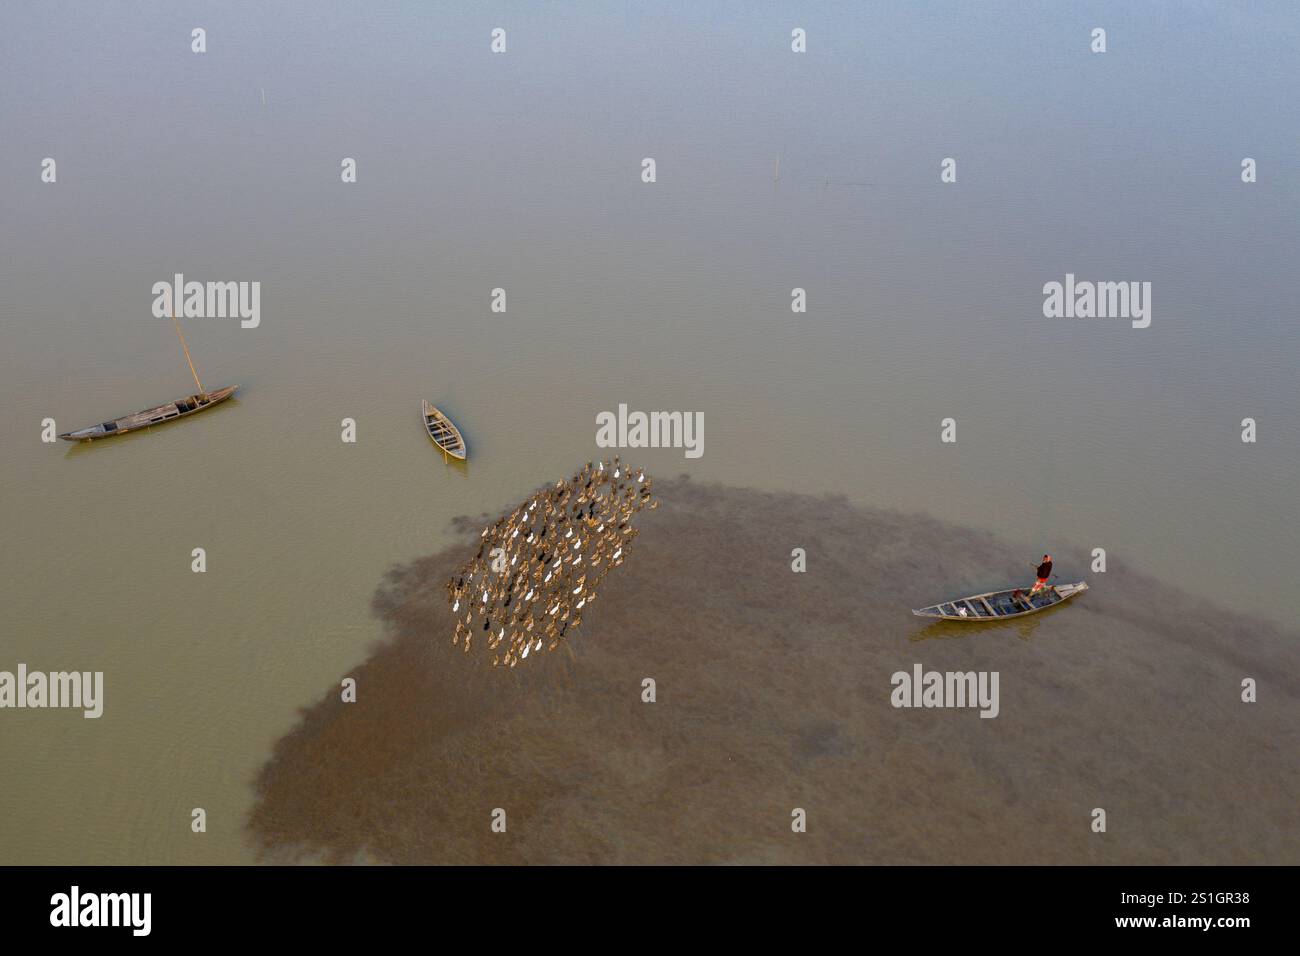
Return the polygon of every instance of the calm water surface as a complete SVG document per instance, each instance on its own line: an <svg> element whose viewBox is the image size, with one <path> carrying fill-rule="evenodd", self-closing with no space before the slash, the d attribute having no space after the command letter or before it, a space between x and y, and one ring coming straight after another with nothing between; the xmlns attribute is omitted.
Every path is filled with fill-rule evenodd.
<svg viewBox="0 0 1300 956"><path fill-rule="evenodd" d="M104 670L107 713L96 722L64 712L6 712L0 719L0 858L9 863L234 863L254 858L243 833L254 773L297 717L383 634L369 601L387 568L447 545L452 516L499 511L596 454L594 415L619 406L704 412L705 456L662 450L636 456L650 470L772 490L823 492L1001 533L1031 560L1045 549L1104 547L1113 562L1275 621L1290 619L1300 530L1294 272L1300 253L1298 163L1300 18L1291 4L1252 4L1249 14L1196 3L1140 12L1120 3L1068 15L1036 6L893 3L696 9L490 5L326 5L294 18L260 5L95 7L53 4L1 13L0 357L2 668ZM43 417L68 430L187 394L192 385L169 321L152 317L150 285L182 271L191 280L260 280L263 324L251 331L226 318L183 323L205 386L242 384L238 399L188 422L85 447L39 442ZM1153 325L1043 319L1041 286L1065 276L1153 282ZM440 404L467 432L469 465L447 468L420 429L420 398ZM1112 52L1089 54L1088 29L1106 24ZM509 29L509 54L487 52L491 27ZM788 53L790 27L809 30L810 53ZM946 596L944 555L933 554L935 600ZM207 837L188 832L194 806L209 810ZM958 158L958 183L938 184L942 157ZM1241 157L1259 160L1260 182L1239 182ZM208 54L189 52L191 27L208 29ZM940 419L958 419L957 445L939 443ZM339 182L342 157L358 159L359 183ZM809 313L791 314L790 289L808 289ZM58 160L58 184L38 181L44 156ZM489 312L489 291L507 288L508 313ZM1240 442L1242 418L1259 421L1259 443ZM658 183L639 182L644 156L658 160ZM358 421L356 445L338 440L343 417ZM207 549L207 574L189 571L194 547Z"/></svg>

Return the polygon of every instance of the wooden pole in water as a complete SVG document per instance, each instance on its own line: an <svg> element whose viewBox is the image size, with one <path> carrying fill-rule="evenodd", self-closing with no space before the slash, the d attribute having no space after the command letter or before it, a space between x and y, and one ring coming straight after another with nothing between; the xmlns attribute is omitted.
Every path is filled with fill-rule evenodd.
<svg viewBox="0 0 1300 956"><path fill-rule="evenodd" d="M206 398L207 394L203 388L200 381L189 353L188 348L180 329L178 321L175 315L175 311L173 306L172 315L173 323L181 342L186 359L197 386L198 392Z"/></svg>

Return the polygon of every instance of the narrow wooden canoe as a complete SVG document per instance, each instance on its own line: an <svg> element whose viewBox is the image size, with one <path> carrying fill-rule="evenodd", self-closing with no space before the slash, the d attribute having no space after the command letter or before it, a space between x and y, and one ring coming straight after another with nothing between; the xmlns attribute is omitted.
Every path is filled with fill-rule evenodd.
<svg viewBox="0 0 1300 956"><path fill-rule="evenodd" d="M464 439L456 425L443 413L425 400L421 400L425 426L431 438L438 447L447 454L459 460L466 460L466 447Z"/></svg>
<svg viewBox="0 0 1300 956"><path fill-rule="evenodd" d="M176 401L75 431L61 434L60 438L71 441L88 441L111 436L159 424L202 411L215 406L233 395L240 386L230 386L206 393L191 395Z"/></svg>
<svg viewBox="0 0 1300 956"><path fill-rule="evenodd" d="M1078 582L1049 588L1030 598L1028 588L1012 589L981 594L914 610L913 614L920 617L959 621L991 621L1029 615L1063 603L1078 594L1088 589L1088 583Z"/></svg>

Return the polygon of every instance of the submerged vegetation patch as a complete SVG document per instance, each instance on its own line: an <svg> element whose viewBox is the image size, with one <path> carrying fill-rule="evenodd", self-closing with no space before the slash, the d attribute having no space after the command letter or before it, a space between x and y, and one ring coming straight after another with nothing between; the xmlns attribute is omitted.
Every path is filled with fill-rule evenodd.
<svg viewBox="0 0 1300 956"><path fill-rule="evenodd" d="M394 568L372 601L387 637L346 674L356 680L355 704L328 687L274 747L257 780L248 833L265 861L424 863L1293 863L1300 855L1296 801L1300 706L1293 676L1300 666L1297 634L1229 612L1112 563L1094 580L1088 599L1007 623L921 622L909 612L939 592L975 593L1023 579L1025 545L918 516L856 507L843 498L764 492L677 479L655 481L662 506L637 536L635 559L604 580L599 603L557 652L514 669L471 665L447 637L458 621L442 593L489 518L456 521L462 539L443 551ZM998 671L1001 709L997 720L974 719L968 710L893 707L891 676L920 664L928 672ZM1064 572L1086 574L1088 554L1057 545L1052 554ZM1241 701L1242 679L1259 684L1259 704ZM1109 833L1092 832L1095 808L1107 812ZM807 551L806 572L791 570L794 548Z"/></svg>

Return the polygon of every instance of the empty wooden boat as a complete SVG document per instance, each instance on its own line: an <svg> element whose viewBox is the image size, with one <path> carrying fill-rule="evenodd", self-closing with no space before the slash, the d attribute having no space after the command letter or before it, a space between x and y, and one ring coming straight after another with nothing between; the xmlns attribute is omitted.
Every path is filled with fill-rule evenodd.
<svg viewBox="0 0 1300 956"><path fill-rule="evenodd" d="M959 621L986 621L1007 619L1032 614L1063 603L1078 594L1089 589L1085 581L1048 588L1031 597L1028 588L1019 588L985 593L936 605L913 610L913 614L920 617Z"/></svg>
<svg viewBox="0 0 1300 956"><path fill-rule="evenodd" d="M210 408L232 396L240 386L230 386L213 391L191 395L176 401L75 431L60 434L60 438L71 441L88 441L136 430L187 416Z"/></svg>
<svg viewBox="0 0 1300 956"><path fill-rule="evenodd" d="M444 414L426 400L422 400L423 415L426 428L432 440L445 454L460 460L466 460L466 447L464 439L456 425Z"/></svg>

